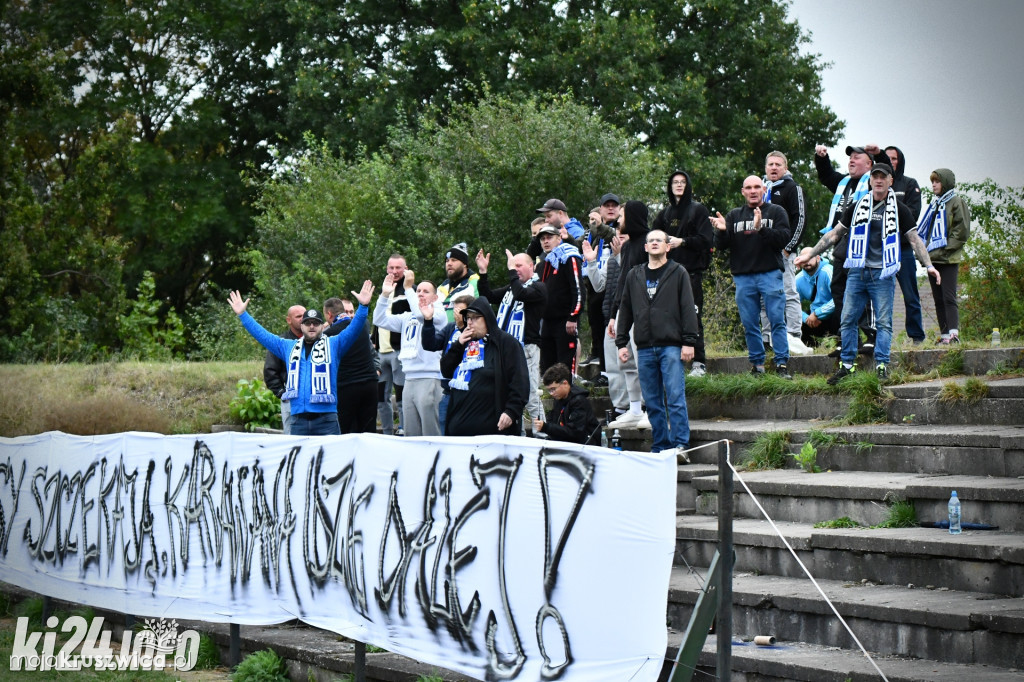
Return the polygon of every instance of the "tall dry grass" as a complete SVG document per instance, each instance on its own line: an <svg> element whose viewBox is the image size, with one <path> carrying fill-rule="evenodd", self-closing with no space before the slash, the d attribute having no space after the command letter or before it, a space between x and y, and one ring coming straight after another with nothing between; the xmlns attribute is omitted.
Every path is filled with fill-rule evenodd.
<svg viewBox="0 0 1024 682"><path fill-rule="evenodd" d="M10 437L54 430L83 435L137 431L164 433L206 433L214 423L232 422L228 407L239 379L262 378L262 360L245 362L171 363L132 362L89 364L0 365L0 436Z"/></svg>

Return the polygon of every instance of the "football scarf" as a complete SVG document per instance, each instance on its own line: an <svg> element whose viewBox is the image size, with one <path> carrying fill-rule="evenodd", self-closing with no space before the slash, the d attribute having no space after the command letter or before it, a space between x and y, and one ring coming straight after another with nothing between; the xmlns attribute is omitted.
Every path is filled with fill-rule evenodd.
<svg viewBox="0 0 1024 682"><path fill-rule="evenodd" d="M839 183L833 196L826 225L820 231L821 234L825 234L833 228L835 216L847 186L850 180L850 176L846 175ZM856 202L861 200L870 190L870 174L866 173L860 177L852 197L852 201Z"/></svg>
<svg viewBox="0 0 1024 682"><path fill-rule="evenodd" d="M313 345L310 352L311 372L310 403L335 403L336 399L331 390L331 356L329 339L322 335ZM304 340L299 338L293 347L289 357L285 392L281 396L282 401L290 401L298 396L299 370Z"/></svg>
<svg viewBox="0 0 1024 682"><path fill-rule="evenodd" d="M485 354L485 339L475 340L470 341L465 347L463 358L448 385L453 389L468 391L473 369L483 367Z"/></svg>
<svg viewBox="0 0 1024 682"><path fill-rule="evenodd" d="M868 236L874 207L873 196L870 192L859 200L854 210L845 267L852 269L865 267L868 244ZM880 277L884 279L894 276L900 270L900 240L896 194L889 188L887 196L882 221L882 245L883 265Z"/></svg>
<svg viewBox="0 0 1024 682"><path fill-rule="evenodd" d="M946 210L946 203L956 195L955 189L951 189L940 197L936 197L927 208L918 225L917 232L924 242L928 251L947 246L948 217Z"/></svg>

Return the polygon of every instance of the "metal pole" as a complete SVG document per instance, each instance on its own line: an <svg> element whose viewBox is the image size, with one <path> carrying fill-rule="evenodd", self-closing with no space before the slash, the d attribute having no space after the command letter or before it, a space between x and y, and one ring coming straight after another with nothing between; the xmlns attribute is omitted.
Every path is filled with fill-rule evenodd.
<svg viewBox="0 0 1024 682"><path fill-rule="evenodd" d="M229 623L229 630L230 637L229 644L229 662L231 666L236 666L241 662L240 645L240 625L235 623Z"/></svg>
<svg viewBox="0 0 1024 682"><path fill-rule="evenodd" d="M354 682L366 682L366 646L364 642L356 641L354 649Z"/></svg>
<svg viewBox="0 0 1024 682"><path fill-rule="evenodd" d="M43 627L47 627L47 621L52 609L51 601L49 596L42 596L41 617L41 623Z"/></svg>
<svg viewBox="0 0 1024 682"><path fill-rule="evenodd" d="M732 582L734 559L733 534L733 477L729 466L727 442L719 442L718 525L721 578L716 628L717 636L717 679L726 682L731 682L732 613L732 603L733 599Z"/></svg>

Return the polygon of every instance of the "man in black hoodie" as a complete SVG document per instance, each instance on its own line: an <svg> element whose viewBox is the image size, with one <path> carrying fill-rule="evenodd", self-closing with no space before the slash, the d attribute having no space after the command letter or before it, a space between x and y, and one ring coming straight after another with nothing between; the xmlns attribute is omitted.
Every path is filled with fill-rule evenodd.
<svg viewBox="0 0 1024 682"><path fill-rule="evenodd" d="M651 230L644 239L649 262L634 267L627 274L618 314L616 340L620 361L625 362L630 358L630 329L635 342L640 383L652 430L652 452L660 452L674 448L682 456L689 443L689 428L685 394L685 362L692 361L698 332L695 308L689 276L683 267L668 258L667 234L659 230Z"/></svg>
<svg viewBox="0 0 1024 682"><path fill-rule="evenodd" d="M695 304L697 308L698 336L694 346L694 356L690 375L696 377L704 376L706 372L706 359L703 326L703 275L710 263L713 235L708 209L692 199L692 185L690 177L685 171L677 170L670 175L667 185L668 202L654 219L652 229L664 231L669 237L670 258L684 267L689 275Z"/></svg>
<svg viewBox="0 0 1024 682"><path fill-rule="evenodd" d="M440 366L442 375L449 380L450 396L444 435L455 436L468 436L494 434L520 435L523 410L526 404L529 385L526 361L522 345L512 336L500 330L492 308L486 298L478 297L463 313L466 327L441 358Z"/></svg>
<svg viewBox="0 0 1024 682"><path fill-rule="evenodd" d="M572 374L564 364L556 363L544 373L543 382L553 400L553 405L546 421L534 418L534 433L545 433L550 439L583 444L595 444L599 440L600 424L594 415L588 397L588 391L572 383Z"/></svg>
<svg viewBox="0 0 1024 682"><path fill-rule="evenodd" d="M346 362L337 365L338 415L340 434L376 432L379 362L368 331L355 340L346 355ZM324 332L325 337L339 334L349 326L354 315L354 307L350 300L331 297L323 303L328 326Z"/></svg>
<svg viewBox="0 0 1024 682"><path fill-rule="evenodd" d="M917 345L925 340L922 311L917 280L917 268L912 246L903 235L901 245L901 268L896 278L900 286L905 306L905 327L907 335ZM904 175L905 156L897 146L887 146L885 151L889 158L894 172L892 188L898 201L906 204L915 220L920 217L922 204L920 187L917 179Z"/></svg>

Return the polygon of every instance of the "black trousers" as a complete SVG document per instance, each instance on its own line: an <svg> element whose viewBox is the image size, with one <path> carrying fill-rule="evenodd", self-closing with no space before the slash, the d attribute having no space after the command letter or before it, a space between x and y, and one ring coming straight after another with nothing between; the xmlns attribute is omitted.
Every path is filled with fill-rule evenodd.
<svg viewBox="0 0 1024 682"><path fill-rule="evenodd" d="M566 331L566 323L568 318L544 318L542 322L540 345L541 356L540 363L540 370L541 376L550 367L557 363L565 364L574 375L577 370L576 358L578 342L578 334L569 335Z"/></svg>
<svg viewBox="0 0 1024 682"><path fill-rule="evenodd" d="M341 434L354 433L371 433L376 431L378 385L376 380L338 387L338 420Z"/></svg>

